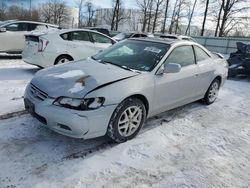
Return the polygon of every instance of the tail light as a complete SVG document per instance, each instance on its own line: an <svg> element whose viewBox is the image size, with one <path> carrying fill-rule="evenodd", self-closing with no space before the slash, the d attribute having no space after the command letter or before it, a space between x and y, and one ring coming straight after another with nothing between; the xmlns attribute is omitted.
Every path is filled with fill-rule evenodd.
<svg viewBox="0 0 250 188"><path fill-rule="evenodd" d="M38 48L38 52L40 52L44 51L47 46L49 42L48 40L44 39L39 39Z"/></svg>

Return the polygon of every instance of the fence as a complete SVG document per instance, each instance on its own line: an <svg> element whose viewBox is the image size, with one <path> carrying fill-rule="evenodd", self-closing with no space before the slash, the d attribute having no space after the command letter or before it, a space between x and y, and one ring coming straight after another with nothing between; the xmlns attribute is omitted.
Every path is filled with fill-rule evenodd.
<svg viewBox="0 0 250 188"><path fill-rule="evenodd" d="M204 46L211 51L220 53L224 54L228 54L237 50L236 43L237 42L250 43L250 38L231 38L213 37L192 37L197 40L197 42Z"/></svg>

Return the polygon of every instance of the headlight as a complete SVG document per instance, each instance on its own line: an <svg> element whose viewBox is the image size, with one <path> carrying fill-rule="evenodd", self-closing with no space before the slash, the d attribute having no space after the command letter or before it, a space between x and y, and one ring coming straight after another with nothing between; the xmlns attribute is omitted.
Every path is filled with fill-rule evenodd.
<svg viewBox="0 0 250 188"><path fill-rule="evenodd" d="M97 109L102 106L105 100L106 99L102 97L90 98L83 99L71 98L65 97L61 97L57 99L53 102L54 105L63 106L63 107L72 109L84 111L85 110L92 110Z"/></svg>

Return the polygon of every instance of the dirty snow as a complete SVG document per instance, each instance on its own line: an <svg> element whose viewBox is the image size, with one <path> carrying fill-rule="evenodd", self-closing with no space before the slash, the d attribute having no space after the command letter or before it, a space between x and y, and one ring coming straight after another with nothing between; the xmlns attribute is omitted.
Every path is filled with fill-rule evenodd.
<svg viewBox="0 0 250 188"><path fill-rule="evenodd" d="M243 81L239 80L235 81L231 80L227 81L220 93L218 100L212 105L206 106L197 102L159 115L148 120L141 132L135 139L121 144L113 144L105 137L88 140L73 139L52 132L28 115L0 121L0 187L33 187L38 188L53 187L99 187L137 187L141 188L156 187L168 188L179 187L248 187L250 183L250 98L250 78Z"/></svg>
<svg viewBox="0 0 250 188"><path fill-rule="evenodd" d="M70 70L72 71L68 71L62 74L58 75L53 75L54 77L61 78L70 78L80 76L86 75L85 74L83 71L79 70Z"/></svg>
<svg viewBox="0 0 250 188"><path fill-rule="evenodd" d="M82 83L78 82L76 83L75 83L73 88L69 89L69 92L72 93L76 93L83 90L84 89L84 85L83 87Z"/></svg>
<svg viewBox="0 0 250 188"><path fill-rule="evenodd" d="M141 188L154 187L170 188L175 187L235 187L248 188L250 183L250 78L238 78L234 80L228 80L220 92L219 99L212 105L206 106L197 102L159 115L148 120L138 136L133 140L120 144L111 143L109 139L105 137L87 140L69 138L55 133L43 126L36 120L29 115L25 115L5 120L0 120L0 187L19 187L24 188L31 187L38 188L51 187L85 187L89 188L100 187L137 187ZM24 89L26 85L38 69L34 66L28 65L21 60L0 58L0 115L23 109L22 98Z"/></svg>

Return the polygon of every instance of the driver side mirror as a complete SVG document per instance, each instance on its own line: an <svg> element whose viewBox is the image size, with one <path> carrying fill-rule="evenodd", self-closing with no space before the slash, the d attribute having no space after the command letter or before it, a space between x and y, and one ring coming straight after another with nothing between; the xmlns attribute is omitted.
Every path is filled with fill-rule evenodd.
<svg viewBox="0 0 250 188"><path fill-rule="evenodd" d="M166 73L176 73L180 72L181 68L181 65L176 63L168 63L166 66L162 65L157 74L158 75L160 75Z"/></svg>
<svg viewBox="0 0 250 188"><path fill-rule="evenodd" d="M0 27L0 32L6 32L6 28L2 27L1 29Z"/></svg>

